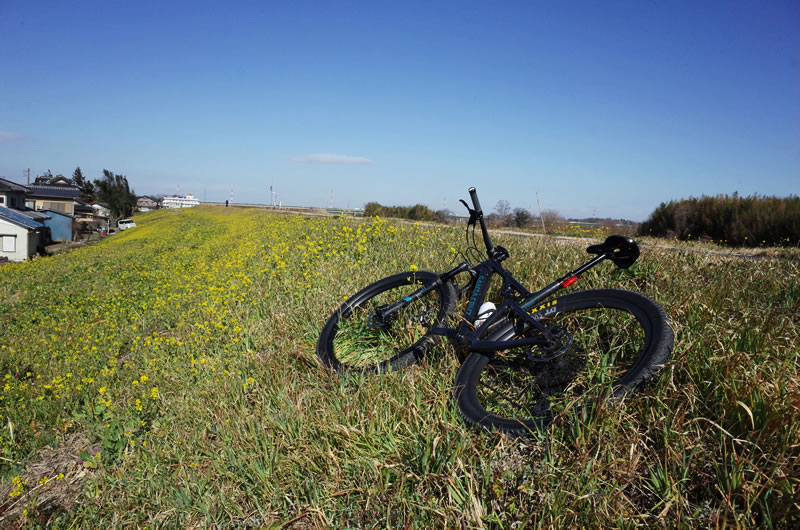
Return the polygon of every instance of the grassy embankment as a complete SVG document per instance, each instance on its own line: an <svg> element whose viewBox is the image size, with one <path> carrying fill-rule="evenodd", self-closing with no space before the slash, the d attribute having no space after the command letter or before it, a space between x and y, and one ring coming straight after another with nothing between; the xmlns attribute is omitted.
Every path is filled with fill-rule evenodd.
<svg viewBox="0 0 800 530"><path fill-rule="evenodd" d="M180 213L161 211L136 217L138 227L72 253L0 268L0 413L1 527L13 520L95 527L107 525L263 525L290 521L318 526L498 524L618 526L650 525L797 524L800 458L800 360L800 286L797 260L746 261L714 255L646 248L639 263L625 273L604 265L586 275L575 287L619 287L640 291L659 301L671 317L677 338L673 357L655 385L622 406L596 408L584 422L561 421L541 437L519 441L466 429L449 397L458 361L445 348L406 372L371 378L339 377L320 368L314 356L315 339L328 314L345 298L369 282L412 265L438 271L448 268L463 240L463 231L362 220L315 219L222 208L198 208ZM540 239L498 239L513 252L507 264L526 284L541 285L584 259L583 246Z"/></svg>

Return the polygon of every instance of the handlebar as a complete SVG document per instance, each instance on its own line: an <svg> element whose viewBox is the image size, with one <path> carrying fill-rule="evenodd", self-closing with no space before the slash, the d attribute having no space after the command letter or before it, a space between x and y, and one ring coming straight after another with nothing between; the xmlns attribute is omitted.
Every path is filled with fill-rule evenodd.
<svg viewBox="0 0 800 530"><path fill-rule="evenodd" d="M477 194L475 187L470 187L468 190L475 210L478 215L482 214L482 210Z"/></svg>
<svg viewBox="0 0 800 530"><path fill-rule="evenodd" d="M498 253L491 241L488 231L486 227L482 210L475 187L470 187L468 190L474 207L474 211L471 211L471 223L478 221L480 225L485 246L487 250L487 253L491 259L504 259L502 252L506 252L504 250ZM466 204L462 199L462 203L466 206Z"/></svg>

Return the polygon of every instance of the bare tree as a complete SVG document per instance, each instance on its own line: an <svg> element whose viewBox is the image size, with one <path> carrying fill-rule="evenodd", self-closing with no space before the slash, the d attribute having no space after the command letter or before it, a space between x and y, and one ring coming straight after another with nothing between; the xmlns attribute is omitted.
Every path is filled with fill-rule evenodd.
<svg viewBox="0 0 800 530"><path fill-rule="evenodd" d="M511 214L511 207L509 201L503 200L499 200L495 206L495 212L501 217L505 217Z"/></svg>
<svg viewBox="0 0 800 530"><path fill-rule="evenodd" d="M565 224L566 220L557 210L551 209L547 209L542 212L542 219L546 225L550 228L554 225Z"/></svg>

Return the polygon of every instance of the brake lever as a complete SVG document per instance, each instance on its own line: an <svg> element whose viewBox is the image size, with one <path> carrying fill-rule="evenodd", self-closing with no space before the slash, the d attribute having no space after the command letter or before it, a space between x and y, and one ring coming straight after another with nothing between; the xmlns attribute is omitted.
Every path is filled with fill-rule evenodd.
<svg viewBox="0 0 800 530"><path fill-rule="evenodd" d="M478 219L478 217L477 213L474 209L470 208L468 204L462 199L458 200L464 205L470 215L470 218L468 222L468 226L470 225L474 225Z"/></svg>

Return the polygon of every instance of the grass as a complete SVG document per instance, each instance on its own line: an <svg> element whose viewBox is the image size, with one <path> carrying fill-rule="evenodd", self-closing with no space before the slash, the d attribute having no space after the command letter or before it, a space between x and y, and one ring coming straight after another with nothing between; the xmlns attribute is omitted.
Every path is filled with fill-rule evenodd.
<svg viewBox="0 0 800 530"><path fill-rule="evenodd" d="M464 426L450 396L458 361L448 347L437 349L425 362L402 372L370 377L351 374L341 377L320 368L313 351L321 326L344 299L374 280L410 268L439 271L449 268L464 240L460 230L366 220L307 218L238 209L197 208L179 213L158 211L136 217L137 227L71 253L0 268L0 413L0 524L75 526L273 526L499 526L797 526L800 509L800 373L800 288L796 259L747 260L695 251L647 247L636 265L625 271L602 265L584 276L574 288L613 287L637 290L659 301L671 317L677 339L672 358L654 384L622 405L596 407L560 417L547 432L526 441L477 432ZM583 261L582 242L498 237L513 255L505 264L526 284L537 287Z"/></svg>

